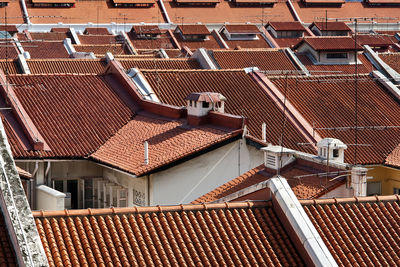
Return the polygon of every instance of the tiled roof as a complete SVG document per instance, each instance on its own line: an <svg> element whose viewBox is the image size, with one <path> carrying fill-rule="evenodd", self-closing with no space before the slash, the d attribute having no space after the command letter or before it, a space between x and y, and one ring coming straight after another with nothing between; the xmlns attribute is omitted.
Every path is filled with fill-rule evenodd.
<svg viewBox="0 0 400 267"><path fill-rule="evenodd" d="M92 52L96 55L104 55L108 52L110 52L114 55L125 55L130 53L127 50L124 45L120 44L110 44L108 45L74 45L75 50L78 52Z"/></svg>
<svg viewBox="0 0 400 267"><path fill-rule="evenodd" d="M304 40L294 47L296 48L301 45L302 42L309 44L314 50L319 51L353 51L356 46L357 50L361 50L363 49L358 43L355 47L355 41L353 38L349 37L338 37L325 36L321 37L306 37L302 39Z"/></svg>
<svg viewBox="0 0 400 267"><path fill-rule="evenodd" d="M84 34L93 35L108 35L110 34L107 28L97 27L88 27L90 28L85 28L84 33Z"/></svg>
<svg viewBox="0 0 400 267"><path fill-rule="evenodd" d="M32 7L30 0L27 4L27 9L30 16L31 23L36 24L51 24L55 25L59 22L62 21L64 25L77 24L86 24L89 22L97 23L97 24L114 22L121 25L125 22L130 24L143 22L148 23L161 23L166 22L157 3L154 6L146 8L136 8L114 7L112 1L77 1L72 8L63 8L57 7L53 8L43 7ZM21 17L16 24L21 24L23 19ZM117 30L121 30L122 27L117 25ZM22 8L18 6L14 8L21 10ZM22 16L20 11L18 16ZM48 16L50 12L52 16ZM19 2L16 2L19 6Z"/></svg>
<svg viewBox="0 0 400 267"><path fill-rule="evenodd" d="M51 41L47 42L37 42L21 43L22 46L24 50L30 53L31 58L35 59L52 58L69 58L69 54L64 46L63 42L58 42Z"/></svg>
<svg viewBox="0 0 400 267"><path fill-rule="evenodd" d="M351 30L347 24L343 22L335 22L329 21L327 22L313 22L312 26L311 24L310 27L310 28L315 25L319 30L324 31L348 31L350 32Z"/></svg>
<svg viewBox="0 0 400 267"><path fill-rule="evenodd" d="M322 8L309 8L304 5L301 1L291 1L297 13L303 22L308 23L314 22L316 18L325 18L327 14L329 17L333 17L339 19L352 18L356 16L355 14L358 14L362 17L370 18L375 17L374 22L388 23L394 21L384 19L390 17L395 18L399 17L398 16L399 9L391 7L371 7L363 3L363 1L347 1L340 7L334 7L325 6Z"/></svg>
<svg viewBox="0 0 400 267"><path fill-rule="evenodd" d="M14 158L45 157L56 158L81 158L94 151L114 134L131 119L133 113L109 86L105 80L112 77L96 75L47 75L9 75L10 83L14 84L14 90L18 98L47 144L52 151L31 151L29 145L25 150L24 139L19 135L20 131L11 118L12 110L3 111L3 120Z"/></svg>
<svg viewBox="0 0 400 267"><path fill-rule="evenodd" d="M161 31L157 25L133 25L131 31L132 33L149 34L161 34Z"/></svg>
<svg viewBox="0 0 400 267"><path fill-rule="evenodd" d="M166 49L170 49L175 48L174 44L171 37L168 33L163 33L156 39L138 39L134 33L130 32L127 34L131 41L133 45L136 49L159 49L161 48Z"/></svg>
<svg viewBox="0 0 400 267"><path fill-rule="evenodd" d="M31 73L33 74L56 73L94 73L98 74L103 73L106 65L105 61L98 59L60 59L54 60L50 59L33 59L29 60L26 60Z"/></svg>
<svg viewBox="0 0 400 267"><path fill-rule="evenodd" d="M315 125L317 133L323 137L332 137L340 140L347 144L355 144L355 133L354 128L342 130L338 130L337 127L355 127L355 84L353 75L344 76L339 75L335 76L321 76L305 78L277 79L271 80L281 90L288 90L288 99L299 111L309 123ZM399 101L377 81L366 75L360 75L357 83L358 105L357 111L358 117L358 127L379 126L400 126L400 108ZM384 164L388 156L400 143L400 129L383 127L376 129L361 129L357 131L357 143L365 146L349 146L345 152L345 161L353 163L356 150L357 152L357 162L361 164ZM317 129L319 128L334 128L332 129Z"/></svg>
<svg viewBox="0 0 400 267"><path fill-rule="evenodd" d="M94 153L90 156L95 160L117 167L123 170L134 174L140 176L167 164L174 162L194 153L235 136L241 133L241 129L237 131L218 129L211 126L189 127L182 122L149 117L141 115L137 115ZM149 164L144 164L144 141L148 141L149 145Z"/></svg>
<svg viewBox="0 0 400 267"><path fill-rule="evenodd" d="M270 49L272 50L236 50L232 51L222 50L218 50L210 51L211 56L215 59L220 67L224 69L240 69L257 66L261 70L273 71L274 70L296 70L296 68L291 61L287 56L283 50Z"/></svg>
<svg viewBox="0 0 400 267"><path fill-rule="evenodd" d="M71 38L71 37L70 33L66 32L30 32L30 35L33 40L37 40L54 41L62 41L67 38Z"/></svg>
<svg viewBox="0 0 400 267"><path fill-rule="evenodd" d="M78 37L82 45L93 44L101 45L102 44L106 45L122 43L124 42L120 40L118 40L118 36L110 35L78 35Z"/></svg>
<svg viewBox="0 0 400 267"><path fill-rule="evenodd" d="M200 48L215 49L222 48L214 37L213 35L209 35L207 40L201 41L184 40L180 34L178 33L174 33L174 35L176 39L182 47L185 46L189 47L189 49L194 50Z"/></svg>
<svg viewBox="0 0 400 267"><path fill-rule="evenodd" d="M400 217L400 200L398 196L370 197L343 199L334 199L310 201L301 201L304 209L339 266L396 266L400 261L399 253L400 249L400 236L399 231L400 227L399 223Z"/></svg>
<svg viewBox="0 0 400 267"><path fill-rule="evenodd" d="M18 64L15 60L0 60L0 69L3 70L4 73L12 74L16 74L20 73L20 70Z"/></svg>
<svg viewBox="0 0 400 267"><path fill-rule="evenodd" d="M290 237L274 209L271 202L248 202L221 204L169 206L141 208L118 208L95 210L75 210L56 212L33 212L36 219L36 223L50 266L84 265L143 266L147 265L156 266L287 266L303 266L304 264Z"/></svg>
<svg viewBox="0 0 400 267"><path fill-rule="evenodd" d="M50 32L59 32L66 33L70 31L70 28L66 27L55 27L51 28Z"/></svg>
<svg viewBox="0 0 400 267"><path fill-rule="evenodd" d="M368 45L372 47L387 47L394 44L393 43L392 38L388 36L377 35L367 34L361 34L357 35L357 43L360 45Z"/></svg>
<svg viewBox="0 0 400 267"><path fill-rule="evenodd" d="M222 32L221 36L229 47L230 48L232 49L237 48L269 48L271 47L261 34L257 34L258 40L228 40L228 38Z"/></svg>
<svg viewBox="0 0 400 267"><path fill-rule="evenodd" d="M379 57L387 64L396 71L400 73L400 53L391 53L389 54L379 54Z"/></svg>
<svg viewBox="0 0 400 267"><path fill-rule="evenodd" d="M314 163L301 159L296 159L296 161L281 169L280 175L287 179L295 195L300 199L310 199L317 198L335 188L339 185L343 184L343 180L338 179L333 181L328 180L337 175L326 177L314 176L310 176L299 178L295 176L314 174L326 172L326 165ZM266 168L263 164L255 168L220 186L208 193L191 202L194 204L201 203L212 202L244 189L251 186L267 180L276 175L276 171ZM339 171L337 169L330 167L330 172ZM256 199L260 201L264 199Z"/></svg>
<svg viewBox="0 0 400 267"><path fill-rule="evenodd" d="M17 166L16 167L17 171L19 176L21 177L30 179L33 178L32 174L25 170Z"/></svg>
<svg viewBox="0 0 400 267"><path fill-rule="evenodd" d="M11 45L8 46L10 47L6 46L0 46L0 59L14 59L18 57L17 47L11 47Z"/></svg>
<svg viewBox="0 0 400 267"><path fill-rule="evenodd" d="M198 24L195 24L191 25L178 25L177 28L181 31L183 35L209 35L211 34L207 27L204 25Z"/></svg>
<svg viewBox="0 0 400 267"><path fill-rule="evenodd" d="M297 54L297 56L303 65L310 71L312 75L324 75L332 73L333 74L355 74L355 64L344 64L336 65L332 64L326 65L314 64L307 55L301 54ZM361 53L358 58L360 62L357 67L358 69L358 73L369 73L375 69L365 55Z"/></svg>
<svg viewBox="0 0 400 267"><path fill-rule="evenodd" d="M260 31L256 25L252 24L227 24L223 26L231 33L260 33Z"/></svg>
<svg viewBox="0 0 400 267"><path fill-rule="evenodd" d="M21 3L18 1L10 1L8 2L7 11L7 24L14 24L19 25L24 23L24 15L22 9ZM4 15L5 10L4 9L6 8L3 8L1 9L3 14L2 17L6 17ZM1 23L5 23L5 19L3 18L3 22Z"/></svg>
<svg viewBox="0 0 400 267"><path fill-rule="evenodd" d="M264 121L267 126L267 141L275 144L279 144L279 140L282 132L283 114L269 97L265 91L248 75L243 71L219 71L199 70L177 71L141 71L152 87L159 99L164 103L180 106L186 105L184 98L192 92L219 92L227 98L225 109L227 113L238 115L242 115L249 118L248 128L251 135L261 139L261 126ZM304 147L299 147L296 143L303 142L307 142L300 132L289 122L286 125L286 129L284 141L284 146L304 150Z"/></svg>
<svg viewBox="0 0 400 267"><path fill-rule="evenodd" d="M296 21L289 22L277 21L270 21L266 26L266 28L269 24L275 31L306 31L306 30L302 24L300 22Z"/></svg>
<svg viewBox="0 0 400 267"><path fill-rule="evenodd" d="M174 58L185 57L185 53L178 49L165 49L165 51L169 57L170 58Z"/></svg>
<svg viewBox="0 0 400 267"><path fill-rule="evenodd" d="M127 70L131 68L148 69L202 69L198 62L194 59L179 58L173 59L157 59L121 59L119 60L123 67Z"/></svg>
<svg viewBox="0 0 400 267"><path fill-rule="evenodd" d="M7 229L3 212L0 212L0 266L18 266L16 255L10 238Z"/></svg>
<svg viewBox="0 0 400 267"><path fill-rule="evenodd" d="M169 0L164 2L165 7L171 19L174 23L181 24L202 22L203 24L210 23L210 24L217 23L222 24L229 21L231 24L238 23L246 23L248 22L257 24L261 23L262 15L264 13L265 22L270 18L274 18L275 20L288 21L294 21L293 15L291 13L286 2L281 2L275 3L273 7L251 6L249 7L245 6L237 7L232 3L228 1L221 1L214 7L200 7L194 6L183 8L176 5L173 0Z"/></svg>
<svg viewBox="0 0 400 267"><path fill-rule="evenodd" d="M283 48L287 47L292 48L292 47L297 45L299 42L303 40L303 38L274 38L274 40L279 46L279 47Z"/></svg>

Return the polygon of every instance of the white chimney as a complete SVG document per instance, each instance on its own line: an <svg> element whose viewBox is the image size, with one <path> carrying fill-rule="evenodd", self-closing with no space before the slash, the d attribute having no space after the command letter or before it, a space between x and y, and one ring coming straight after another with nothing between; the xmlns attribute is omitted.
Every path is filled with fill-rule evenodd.
<svg viewBox="0 0 400 267"><path fill-rule="evenodd" d="M185 99L187 102L187 109L188 115L193 116L199 117L206 116L210 110L219 112L224 113L224 103L226 99L222 94L209 92L205 92L203 93L192 93L188 95Z"/></svg>
<svg viewBox="0 0 400 267"><path fill-rule="evenodd" d="M344 150L348 148L347 147L343 142L338 139L330 138L324 138L317 143L318 152L318 156L322 158L327 159L329 158L329 161L344 163Z"/></svg>
<svg viewBox="0 0 400 267"><path fill-rule="evenodd" d="M366 175L368 170L366 168L360 167L353 167L351 171L351 188L353 188L355 197L362 197L367 195L367 177Z"/></svg>
<svg viewBox="0 0 400 267"><path fill-rule="evenodd" d="M278 168L282 168L287 165L291 163L295 160L294 156L294 151L290 149L279 146L269 145L271 146L261 148L264 152L264 163L265 167L276 170L278 170Z"/></svg>

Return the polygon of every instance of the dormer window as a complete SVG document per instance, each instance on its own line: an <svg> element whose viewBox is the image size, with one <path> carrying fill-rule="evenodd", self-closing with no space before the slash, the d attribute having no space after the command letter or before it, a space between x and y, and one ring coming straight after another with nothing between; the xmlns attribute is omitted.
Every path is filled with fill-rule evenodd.
<svg viewBox="0 0 400 267"><path fill-rule="evenodd" d="M333 156L334 158L338 158L339 156L339 149L333 149Z"/></svg>
<svg viewBox="0 0 400 267"><path fill-rule="evenodd" d="M260 32L256 25L248 24L244 25L226 25L219 31L224 34L228 40L258 40L258 34L260 34Z"/></svg>
<svg viewBox="0 0 400 267"><path fill-rule="evenodd" d="M207 102L203 102L202 104L203 108L209 108L209 103Z"/></svg>
<svg viewBox="0 0 400 267"><path fill-rule="evenodd" d="M330 59L346 59L348 58L348 54L346 53L327 53L327 58Z"/></svg>

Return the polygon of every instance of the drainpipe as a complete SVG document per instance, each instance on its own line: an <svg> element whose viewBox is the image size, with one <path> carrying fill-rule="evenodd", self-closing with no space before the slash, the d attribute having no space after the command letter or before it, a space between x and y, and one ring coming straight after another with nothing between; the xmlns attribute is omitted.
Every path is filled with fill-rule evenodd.
<svg viewBox="0 0 400 267"><path fill-rule="evenodd" d="M45 172L45 180L47 185L50 185L48 178L48 176L51 166L51 162L49 161L48 160L47 165Z"/></svg>
<svg viewBox="0 0 400 267"><path fill-rule="evenodd" d="M29 17L29 16L26 5L25 0L21 0L20 3L21 1L21 5L23 10L25 21L27 24L31 24Z"/></svg>
<svg viewBox="0 0 400 267"><path fill-rule="evenodd" d="M38 170L39 166L38 163L39 165L38 161L35 161L35 168L32 174L32 177L36 177L35 176Z"/></svg>

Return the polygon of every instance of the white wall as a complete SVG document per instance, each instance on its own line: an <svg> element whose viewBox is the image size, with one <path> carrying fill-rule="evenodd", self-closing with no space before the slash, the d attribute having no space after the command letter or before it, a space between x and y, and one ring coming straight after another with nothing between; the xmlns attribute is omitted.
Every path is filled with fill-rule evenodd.
<svg viewBox="0 0 400 267"><path fill-rule="evenodd" d="M147 180L148 180L147 176L141 177L134 177L124 173L105 167L103 167L103 177L108 179L113 182L122 186L128 188L128 206L136 206L134 205L144 206L148 205L148 192L147 194L148 189Z"/></svg>
<svg viewBox="0 0 400 267"><path fill-rule="evenodd" d="M212 151L159 173L152 174L150 177L150 205L169 205L183 203L188 203L245 172L263 163L263 153L255 148L247 145L245 140L239 140Z"/></svg>
<svg viewBox="0 0 400 267"><path fill-rule="evenodd" d="M345 198L352 197L354 196L353 189L349 188L346 187L346 184L344 184L340 186L331 191L324 195L320 197L321 199L328 198L334 198L332 197L339 198Z"/></svg>
<svg viewBox="0 0 400 267"><path fill-rule="evenodd" d="M64 202L66 194L63 193L53 189L44 185L41 185L36 187L37 200L36 207L37 205L37 210L64 210L65 207Z"/></svg>

